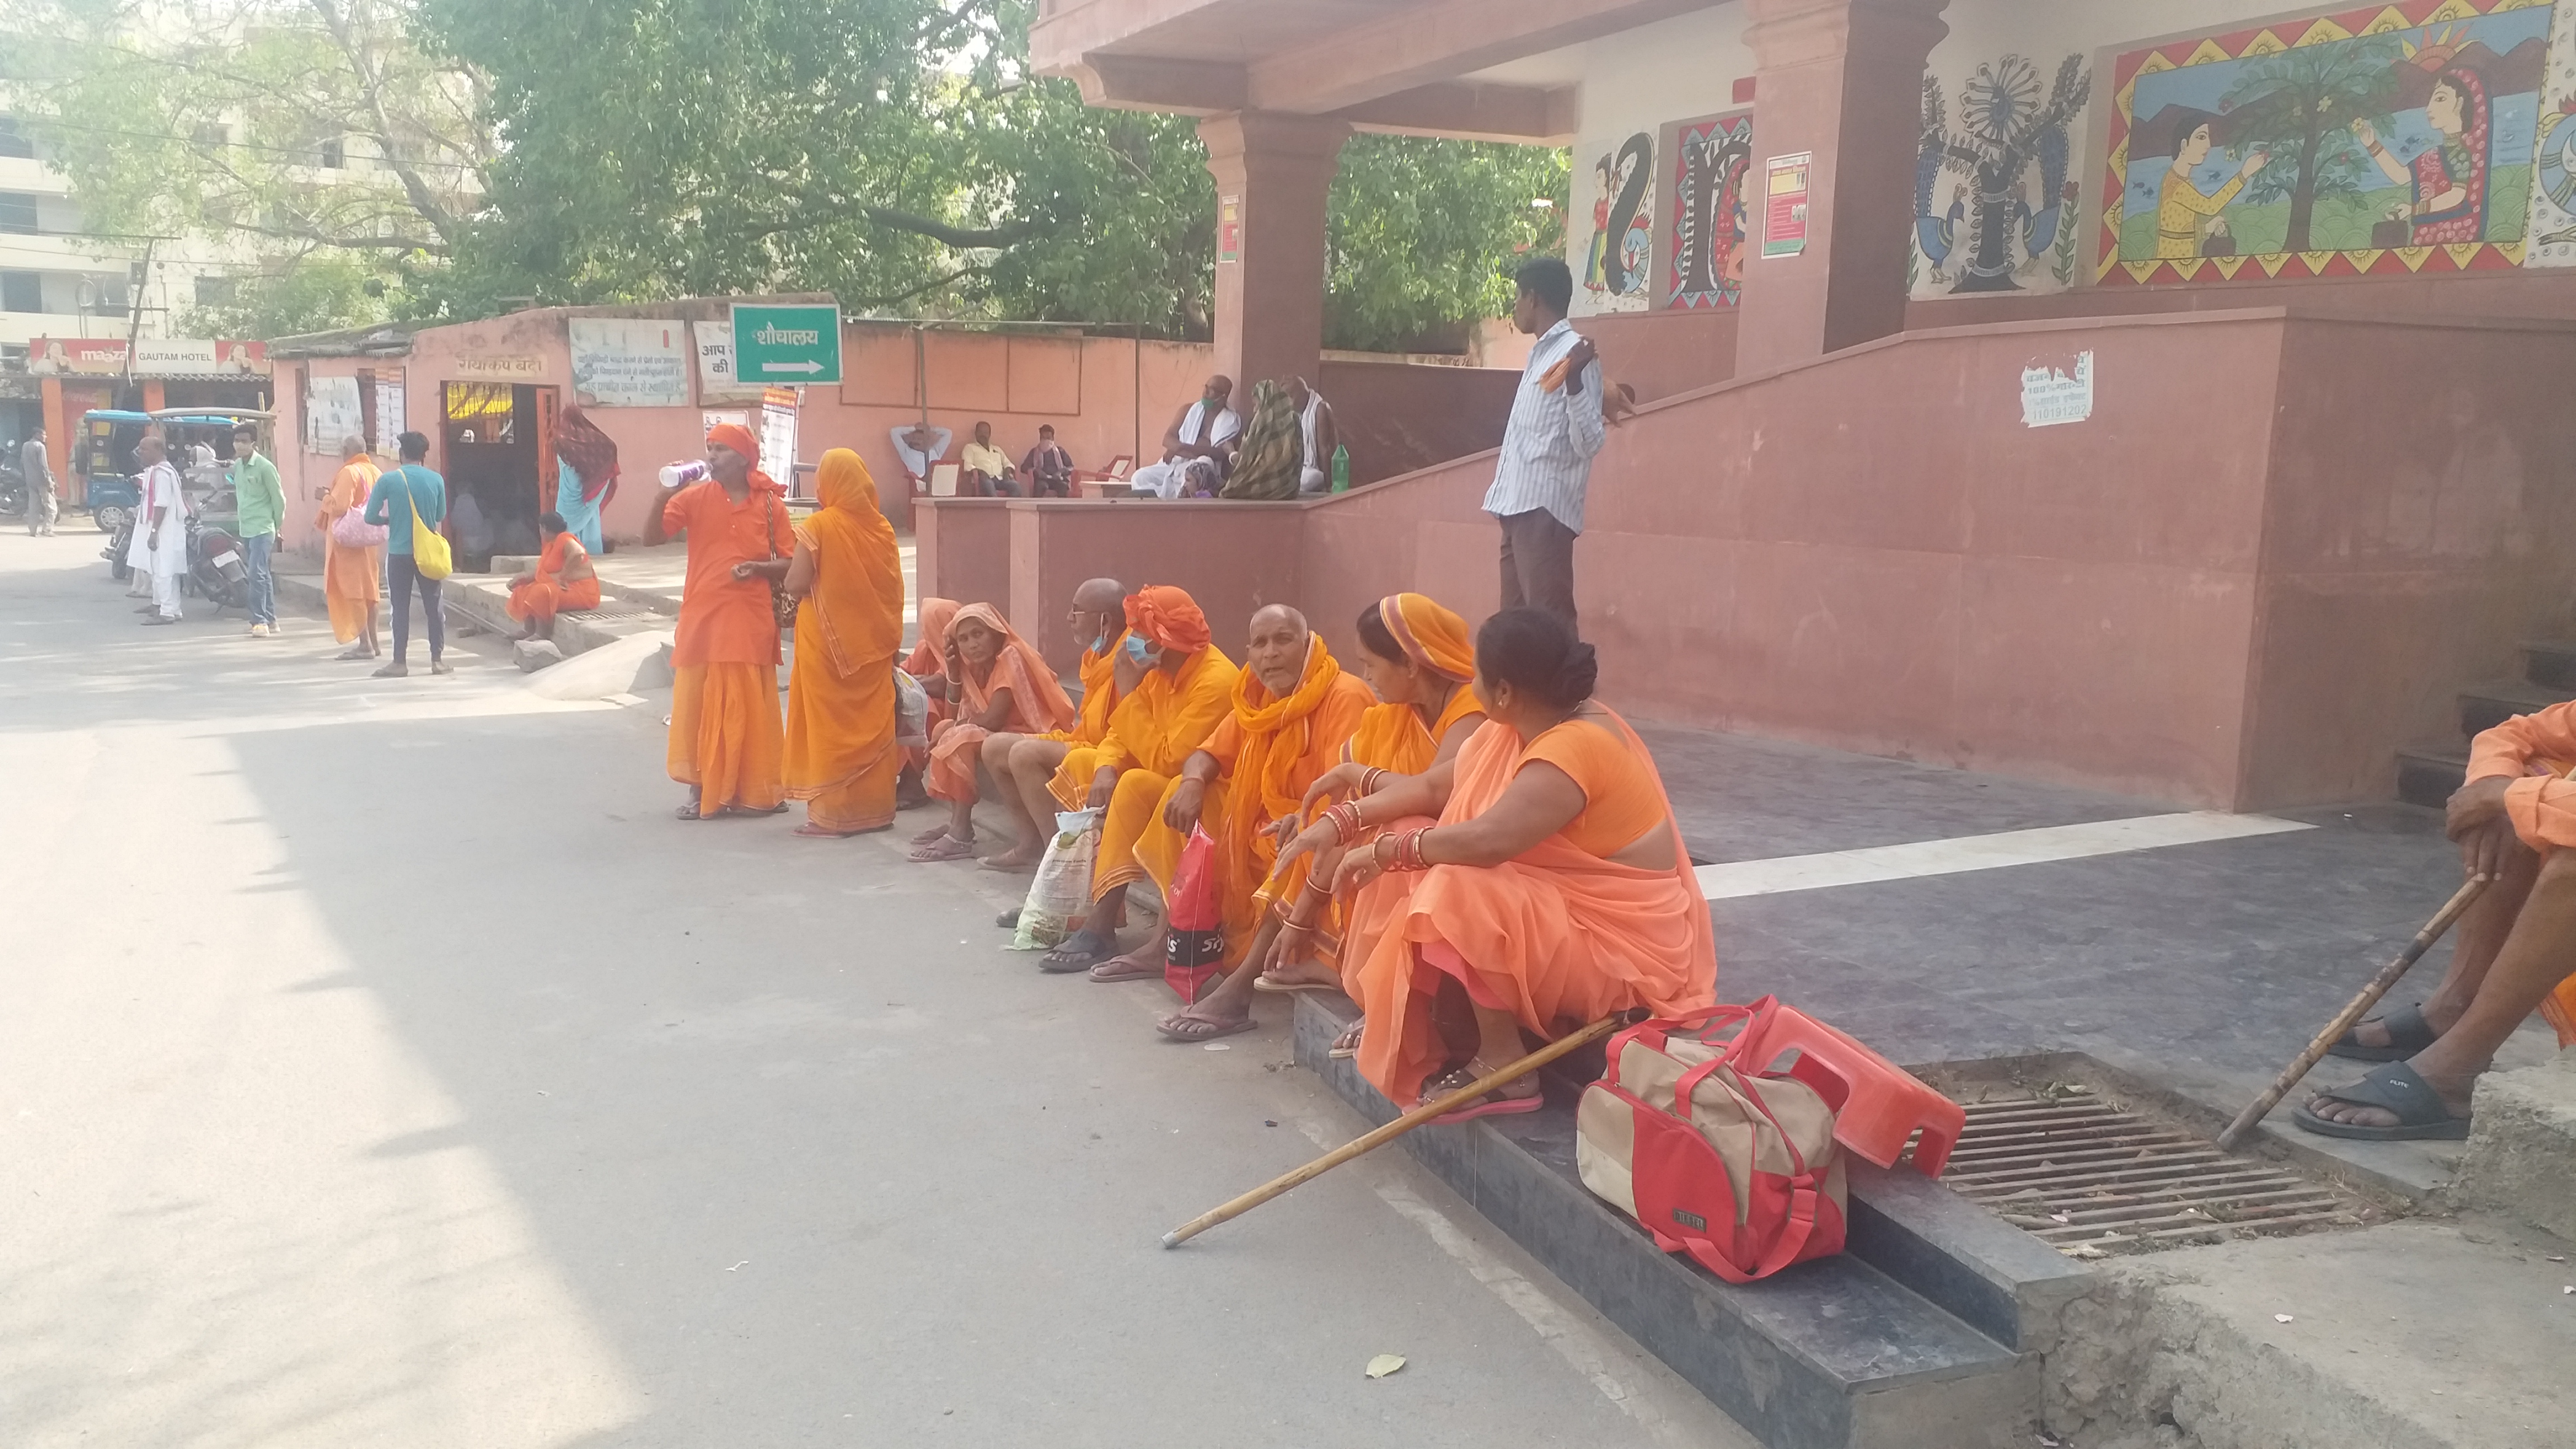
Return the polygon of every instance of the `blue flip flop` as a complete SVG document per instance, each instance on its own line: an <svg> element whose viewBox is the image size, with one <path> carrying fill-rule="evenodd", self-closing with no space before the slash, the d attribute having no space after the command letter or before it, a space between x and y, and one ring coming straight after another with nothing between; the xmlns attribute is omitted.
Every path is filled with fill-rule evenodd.
<svg viewBox="0 0 2576 1449"><path fill-rule="evenodd" d="M2397 1125L2375 1126L2343 1123L2317 1116L2305 1102L2293 1109L2293 1121L2301 1129L2319 1135L2362 1141L2459 1140L2469 1136L2470 1118L2452 1116L2439 1095L2406 1063L2391 1063L2374 1070L2349 1087L2318 1092L2315 1098L2379 1108L2397 1116Z"/></svg>

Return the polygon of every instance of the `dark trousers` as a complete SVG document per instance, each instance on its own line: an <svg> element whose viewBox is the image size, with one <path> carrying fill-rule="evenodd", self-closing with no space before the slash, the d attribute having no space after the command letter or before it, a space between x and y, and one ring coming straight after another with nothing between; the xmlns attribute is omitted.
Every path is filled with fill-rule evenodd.
<svg viewBox="0 0 2576 1449"><path fill-rule="evenodd" d="M1500 559L1502 606L1506 608L1529 606L1557 614L1571 627L1578 627L1574 596L1573 551L1578 534L1544 509L1500 517L1502 540Z"/></svg>
<svg viewBox="0 0 2576 1449"><path fill-rule="evenodd" d="M406 663L409 632L409 608L411 593L417 588L425 619L425 632L432 662L443 657L444 635L440 596L440 582L420 576L411 554L388 552L387 563L392 640L392 663Z"/></svg>

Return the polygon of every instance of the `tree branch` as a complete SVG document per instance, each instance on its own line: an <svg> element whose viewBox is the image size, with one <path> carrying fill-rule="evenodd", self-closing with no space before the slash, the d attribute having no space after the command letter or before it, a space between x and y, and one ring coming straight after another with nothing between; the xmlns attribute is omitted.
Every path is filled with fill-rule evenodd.
<svg viewBox="0 0 2576 1449"><path fill-rule="evenodd" d="M376 124L378 144L385 161L400 180L413 207L448 247L458 242L461 224L436 196L397 140L396 128L386 106L381 81L362 52L340 6L332 0L308 0L315 12L320 16L359 81L361 94Z"/></svg>

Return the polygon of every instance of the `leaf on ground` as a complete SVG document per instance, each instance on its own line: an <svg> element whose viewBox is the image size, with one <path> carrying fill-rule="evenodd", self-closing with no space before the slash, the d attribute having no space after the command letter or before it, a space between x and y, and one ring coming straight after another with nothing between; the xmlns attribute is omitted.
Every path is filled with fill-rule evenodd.
<svg viewBox="0 0 2576 1449"><path fill-rule="evenodd" d="M1407 1360L1400 1355L1382 1354L1371 1359L1365 1370L1368 1379L1382 1379L1395 1373L1405 1366Z"/></svg>

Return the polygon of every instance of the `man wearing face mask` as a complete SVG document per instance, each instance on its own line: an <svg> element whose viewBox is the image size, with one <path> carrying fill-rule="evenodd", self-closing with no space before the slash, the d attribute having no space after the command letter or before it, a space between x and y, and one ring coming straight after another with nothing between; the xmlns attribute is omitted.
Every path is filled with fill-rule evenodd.
<svg viewBox="0 0 2576 1449"><path fill-rule="evenodd" d="M1157 819L1158 803L1187 763L1229 713L1239 667L1212 643L1203 613L1187 592L1172 586L1148 586L1124 601L1126 637L1119 650L1142 669L1111 713L1099 746L1071 750L1052 781L1053 797L1063 809L1103 808L1102 842L1093 869L1094 908L1084 928L1041 959L1041 968L1058 974L1089 970L1117 953L1114 932L1123 910L1127 885L1144 873L1135 860L1136 842ZM1160 932L1152 946L1159 964Z"/></svg>
<svg viewBox="0 0 2576 1449"><path fill-rule="evenodd" d="M1049 784L1074 754L1095 749L1106 736L1111 713L1146 667L1125 650L1124 586L1115 579L1095 578L1077 587L1068 618L1069 630L1083 648L1077 671L1082 690L1078 716L1072 728L1036 735L996 733L984 740L982 758L984 769L997 783L1019 829L1019 840L1011 850L987 860L986 867L999 871L1033 870L1040 862L1060 805ZM1073 789L1087 791L1092 769L1082 768Z"/></svg>
<svg viewBox="0 0 2576 1449"><path fill-rule="evenodd" d="M1218 894L1227 961L1239 960L1254 931L1254 894L1266 878L1278 851L1274 823L1299 811L1308 785L1333 767L1375 697L1357 676L1344 672L1300 612L1282 604L1258 610L1251 621L1246 666L1232 682L1227 714L1183 763L1176 778L1160 784L1134 771L1118 780L1094 877L1094 921L1104 919L1104 891L1120 891L1137 876L1150 876L1169 900L1183 847L1193 827L1204 827L1216 844ZM1164 962L1163 932L1142 946L1092 967L1092 980L1110 982L1160 975ZM1112 832L1131 821L1135 843L1124 856L1110 853Z"/></svg>

